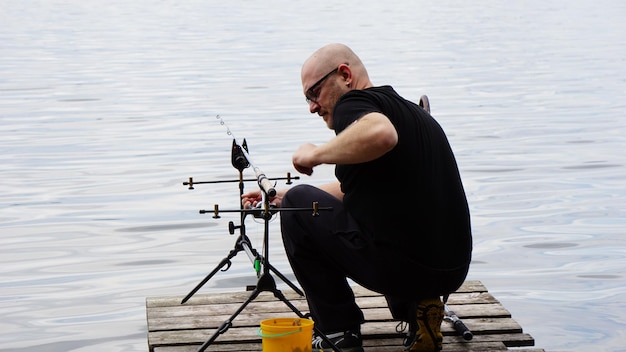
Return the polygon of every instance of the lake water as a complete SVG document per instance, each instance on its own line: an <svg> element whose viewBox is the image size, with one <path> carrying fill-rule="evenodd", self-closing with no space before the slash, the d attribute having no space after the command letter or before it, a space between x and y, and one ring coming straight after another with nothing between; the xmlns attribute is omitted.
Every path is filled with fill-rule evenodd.
<svg viewBox="0 0 626 352"><path fill-rule="evenodd" d="M299 71L301 63L314 50L330 41L348 43L363 59L375 84L391 84L405 97L430 96L433 114L445 128L458 160L471 208L475 243L474 260L468 279L482 281L540 346L549 351L626 351L626 152L626 3L622 1L411 1L319 1L310 3L282 0L254 1L148 1L2 0L0 12L0 351L147 351L145 297L163 295L185 295L233 248L235 238L228 234L227 223L238 215L225 215L217 221L197 210L238 207L237 183L199 185L191 192L181 185L191 175L198 181L237 179L238 173L230 164L231 131L238 140L247 139L253 161L271 178L291 173L290 154L302 142L322 143L333 136L318 116L309 114L300 90ZM230 270L217 274L200 292L238 291L257 281L247 256L237 255ZM278 220L271 223L271 262L284 273L290 273L280 242ZM332 167L324 166L298 183L326 182L332 178ZM248 220L248 234L259 247L264 226ZM383 197L373 194L373 206L385 206ZM411 188L411 175L406 175L407 194Z"/></svg>

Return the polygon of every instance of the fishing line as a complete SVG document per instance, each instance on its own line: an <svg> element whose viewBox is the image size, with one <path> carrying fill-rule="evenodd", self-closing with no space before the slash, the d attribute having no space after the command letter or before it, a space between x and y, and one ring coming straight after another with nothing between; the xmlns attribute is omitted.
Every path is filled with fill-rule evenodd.
<svg viewBox="0 0 626 352"><path fill-rule="evenodd" d="M226 126L225 127L228 135L233 137L233 144L240 147L242 155L246 158L248 163L252 168L256 174L258 185L262 189L264 193L272 197L276 195L276 191L274 188L274 186L270 180L253 162L248 153L247 146L245 140L244 140L243 144L239 144L233 133L220 115L216 115L216 119L219 120L220 125Z"/></svg>
<svg viewBox="0 0 626 352"><path fill-rule="evenodd" d="M235 136L234 135L228 126L220 115L219 114L214 117L218 120L219 120L220 125L224 126L226 129L227 136L228 135L232 137L236 140Z"/></svg>

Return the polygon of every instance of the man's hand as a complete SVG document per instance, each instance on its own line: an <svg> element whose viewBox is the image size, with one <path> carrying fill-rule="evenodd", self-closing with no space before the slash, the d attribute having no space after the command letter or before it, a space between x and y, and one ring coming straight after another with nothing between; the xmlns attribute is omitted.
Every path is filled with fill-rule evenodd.
<svg viewBox="0 0 626 352"><path fill-rule="evenodd" d="M313 174L313 168L321 164L354 164L368 162L381 157L395 147L398 142L398 135L396 129L387 116L377 112L372 112L360 118L338 134L327 143L318 145L309 143L301 145L292 156L292 163L298 172L308 175Z"/></svg>
<svg viewBox="0 0 626 352"><path fill-rule="evenodd" d="M241 196L242 200L242 204L244 207L244 209L249 209L253 207L258 203L262 201L262 195L260 190L255 190L257 191L252 191L244 194Z"/></svg>
<svg viewBox="0 0 626 352"><path fill-rule="evenodd" d="M254 207L262 201L262 193L259 189L254 191L251 191L246 193L241 196L244 209L249 209ZM270 203L277 207L281 207L282 197L285 192L284 190L280 191L277 190L276 196L270 198Z"/></svg>
<svg viewBox="0 0 626 352"><path fill-rule="evenodd" d="M314 154L317 147L316 145L309 143L300 146L295 152L292 157L292 162L295 169L299 172L310 176L313 172L313 168L320 164L314 161Z"/></svg>

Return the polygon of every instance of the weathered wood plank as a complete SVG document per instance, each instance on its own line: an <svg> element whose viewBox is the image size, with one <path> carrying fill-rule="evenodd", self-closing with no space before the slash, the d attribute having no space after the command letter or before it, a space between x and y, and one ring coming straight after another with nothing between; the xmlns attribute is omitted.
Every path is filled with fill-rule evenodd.
<svg viewBox="0 0 626 352"><path fill-rule="evenodd" d="M218 304L227 303L242 303L250 296L250 292L241 291L239 292L217 293L205 294L207 293L199 293L191 297L185 304L190 305ZM162 306L166 307L171 306L179 306L184 296L153 297L146 298L146 307L149 308ZM465 282L453 295L460 293L487 292L486 287L479 281L471 280ZM380 296L380 294L359 286L355 286L353 290L356 296ZM276 299L270 292L261 292L255 301L272 301ZM303 297L290 290L281 290L288 300L303 298Z"/></svg>
<svg viewBox="0 0 626 352"><path fill-rule="evenodd" d="M480 342L482 343L464 344L448 344L444 343L442 352L458 352L481 351L490 351L507 350L506 346L498 342ZM260 344L213 344L205 351L209 352L260 352L263 346ZM168 346L155 348L153 352L196 352L201 345L187 345L183 346ZM396 352L400 351L399 345L373 346L369 346L365 344L366 351L375 352ZM515 349L515 352L545 352L544 349L527 348Z"/></svg>
<svg viewBox="0 0 626 352"><path fill-rule="evenodd" d="M149 344L156 346L175 344L180 341L185 341L191 343L202 343L215 333L216 329L185 329L183 330L177 330L155 331L149 334ZM521 333L522 330L519 324L510 318L481 318L477 319L468 319L463 321L471 330L474 335L489 334L502 334ZM373 338L383 338L398 337L403 335L396 332L397 322L367 322L362 325L362 332L366 339ZM259 324L253 327L239 326L233 320L233 326L218 338L239 341L257 342L261 340L258 334ZM455 334L450 324L445 323L441 325L443 335L453 335Z"/></svg>
<svg viewBox="0 0 626 352"><path fill-rule="evenodd" d="M148 325L148 343L151 352L185 352L196 351L250 296L250 292L197 294L184 304L181 304L182 297L150 297L146 299L146 310ZM502 306L498 300L490 294L480 281L467 281L458 291L450 295L448 305L464 322L474 334L472 341L466 341L456 334L449 322L442 323L442 331L444 335L444 351L490 351L505 350L510 347L534 347L534 340L529 334L524 334L520 325L512 319L510 312ZM231 322L232 326L218 336L206 351L261 351L262 345L258 332L261 320L276 317L297 317L286 304L267 292L262 292ZM393 321L384 296L356 285L353 289L358 303L364 313L366 321L362 328L366 350L379 352L397 351L405 334L396 331L397 321ZM283 290L284 296L304 314L308 309L306 300L291 290ZM540 349L526 349L534 352L543 351Z"/></svg>
<svg viewBox="0 0 626 352"><path fill-rule="evenodd" d="M506 346L499 343L485 344L467 345L448 345L444 344L442 352L465 352L490 351L507 350ZM226 345L223 344L219 345L212 345L205 351L210 352L260 352L263 347L259 344L253 344L249 345L243 344L236 344ZM185 346L174 346L158 347L154 349L154 352L196 352L201 345L187 345ZM366 351L373 352L399 352L399 346L395 346L377 346L374 348L366 346ZM515 349L515 352L545 352L545 349L527 349Z"/></svg>
<svg viewBox="0 0 626 352"><path fill-rule="evenodd" d="M444 338L443 352L468 351L484 351L505 350L509 347L518 347L509 345L504 341L500 341L496 339L494 335L485 335L483 336L478 336L470 342L464 341L462 338L456 339L449 337ZM262 348L262 343L240 343L236 344L228 343L220 343L216 341L206 351L218 351L222 352L233 351L254 351L259 352ZM378 352L383 351L398 351L401 343L401 338L395 339L381 339L375 340L367 339L363 342L366 350ZM177 346L170 346L156 347L153 352L196 352L201 344L193 344L195 345ZM533 338L526 334L514 334L510 335L501 335L505 340L518 341L526 341L526 346L531 346L534 342ZM515 349L516 352L539 352L545 350L532 348L528 349Z"/></svg>
<svg viewBox="0 0 626 352"><path fill-rule="evenodd" d="M164 314L176 314L182 316L186 315L201 314L206 310L226 310L231 309L236 310L243 302L234 301L228 302L206 302L200 303L193 301L189 301L183 305L178 302L172 305L155 304L155 300L149 299L147 303L147 310L151 317L157 317ZM449 306L471 304L490 304L499 303L489 292L477 292L475 293L456 293L451 295L447 303ZM272 297L272 299L256 299L250 303L246 309L251 309L255 306L262 306L267 311L275 310L280 311L286 307L285 303L277 299ZM386 301L384 297L380 295L376 296L363 296L357 295L356 300L360 307L365 308L386 306ZM298 307L307 308L307 304L304 298L298 296L288 300ZM205 298L204 294L198 298ZM264 294L263 298L266 298Z"/></svg>
<svg viewBox="0 0 626 352"><path fill-rule="evenodd" d="M221 309L222 307L211 312L211 309L203 310L197 310L183 314L176 312L169 314L167 310L158 311L158 314L149 314L150 323L150 331L177 330L185 329L216 328L222 324L222 322L230 318L236 308ZM282 310L274 309L270 307L253 305L251 304L252 307L243 315L238 316L233 323L239 326L258 326L260 321L268 318L268 316L275 317L292 317L296 315L286 307ZM487 316L505 318L510 316L510 312L500 305L496 304L484 304L479 305L450 306L461 319L467 319ZM362 310L367 321L390 321L391 319L388 308L366 308ZM295 304L299 309L306 310L306 307Z"/></svg>

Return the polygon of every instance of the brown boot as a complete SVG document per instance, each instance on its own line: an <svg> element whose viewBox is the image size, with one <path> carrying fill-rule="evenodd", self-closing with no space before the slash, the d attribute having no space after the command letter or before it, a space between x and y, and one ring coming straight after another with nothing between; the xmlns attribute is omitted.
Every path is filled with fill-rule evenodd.
<svg viewBox="0 0 626 352"><path fill-rule="evenodd" d="M441 332L441 326L444 315L444 306L439 297L420 300L418 303L415 316L409 323L409 332L407 337L404 342L404 350L412 352L436 352L442 350L442 346L443 336Z"/></svg>

